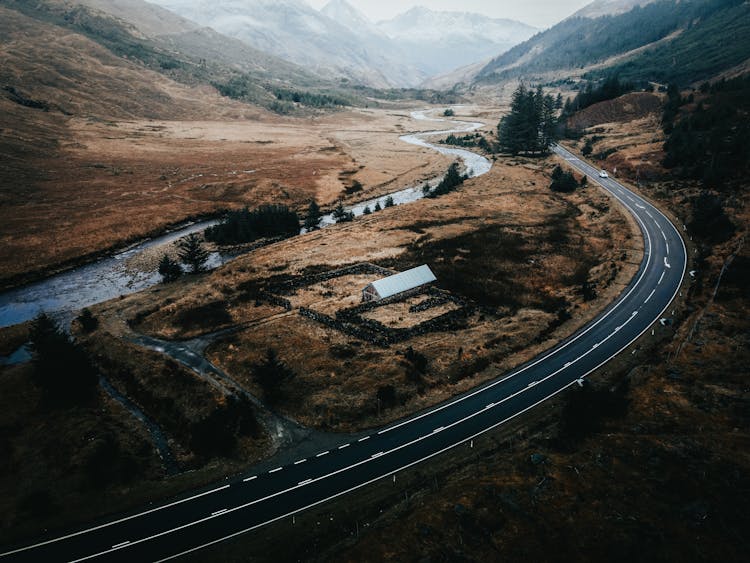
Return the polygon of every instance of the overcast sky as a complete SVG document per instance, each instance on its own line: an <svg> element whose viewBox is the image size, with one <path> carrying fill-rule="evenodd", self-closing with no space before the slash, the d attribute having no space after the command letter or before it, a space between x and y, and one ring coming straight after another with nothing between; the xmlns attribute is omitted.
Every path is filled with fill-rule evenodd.
<svg viewBox="0 0 750 563"><path fill-rule="evenodd" d="M481 13L493 17L514 19L541 28L548 28L591 2L593 0L348 0L351 4L359 9L373 21L388 19L406 11L414 6L421 5L433 10L454 11L467 11ZM309 4L319 9L329 2L327 0L306 0Z"/></svg>

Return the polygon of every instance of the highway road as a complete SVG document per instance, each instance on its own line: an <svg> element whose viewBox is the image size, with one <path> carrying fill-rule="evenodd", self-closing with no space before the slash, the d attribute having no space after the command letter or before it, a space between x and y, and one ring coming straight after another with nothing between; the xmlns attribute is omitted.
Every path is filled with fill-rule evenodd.
<svg viewBox="0 0 750 563"><path fill-rule="evenodd" d="M501 378L443 404L349 442L281 467L229 481L197 494L110 521L105 521L63 536L48 538L0 555L1 561L158 561L172 559L228 539L348 493L380 479L391 479L392 475L468 441L503 424L568 388L631 346L644 332L660 329L660 319L671 316L670 305L680 289L686 271L687 253L679 231L658 209L611 178L600 178L596 169L559 146L554 152L618 199L634 217L643 233L645 253L638 272L623 293L596 319L561 344Z"/></svg>

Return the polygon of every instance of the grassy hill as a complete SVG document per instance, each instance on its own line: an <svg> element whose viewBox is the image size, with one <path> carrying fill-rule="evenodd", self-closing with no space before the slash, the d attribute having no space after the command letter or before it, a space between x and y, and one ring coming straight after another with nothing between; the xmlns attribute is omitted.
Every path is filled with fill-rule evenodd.
<svg viewBox="0 0 750 563"><path fill-rule="evenodd" d="M601 66L590 74L593 78L616 71L624 78L632 80L675 81L686 84L706 79L747 61L750 55L750 5L742 0L662 0L641 7L637 6L627 13L596 18L572 17L494 59L481 70L477 78L478 82L494 82L516 78L539 79L547 73L584 69L592 64Z"/></svg>
<svg viewBox="0 0 750 563"><path fill-rule="evenodd" d="M130 10L113 10L111 4L84 0L80 3L57 0L41 0L31 3L20 0L7 0L5 6L43 25L55 27L54 36L78 35L108 51L108 55L160 74L179 83L191 86L213 85L219 87L238 81L248 85L238 97L245 102L269 108L277 101L276 91L279 87L331 91L332 85L295 65L254 49L238 41L223 36L210 29L198 27L164 10L160 12L142 10L140 4L129 3ZM111 8L114 14L96 8ZM115 7L122 8L122 3L114 3Z"/></svg>

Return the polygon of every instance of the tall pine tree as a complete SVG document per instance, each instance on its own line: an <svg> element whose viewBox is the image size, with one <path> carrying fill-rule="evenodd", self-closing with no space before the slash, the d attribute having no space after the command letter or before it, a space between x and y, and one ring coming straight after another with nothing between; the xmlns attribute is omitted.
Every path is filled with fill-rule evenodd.
<svg viewBox="0 0 750 563"><path fill-rule="evenodd" d="M545 154L548 150L549 144L555 140L556 120L555 100L550 95L545 95L540 85L535 91L528 89L521 83L513 95L510 113L502 119L498 127L498 132L500 147L502 151L515 155L520 153L535 154Z"/></svg>

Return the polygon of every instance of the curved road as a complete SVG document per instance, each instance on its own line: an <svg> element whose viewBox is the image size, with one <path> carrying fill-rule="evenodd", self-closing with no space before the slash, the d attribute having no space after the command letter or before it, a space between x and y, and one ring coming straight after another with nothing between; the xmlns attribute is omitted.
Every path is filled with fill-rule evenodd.
<svg viewBox="0 0 750 563"><path fill-rule="evenodd" d="M645 332L656 328L681 286L686 269L687 253L679 232L658 209L614 180L598 178L598 171L561 147L554 147L555 152L618 199L635 218L643 233L645 253L638 273L616 301L594 321L561 344L496 381L429 410L366 435L360 439L261 474L246 476L193 496L81 530L62 537L56 537L0 555L0 559L26 561L90 560L123 561L168 560L219 542L291 515L393 474L468 441L521 414L572 385L624 350Z"/></svg>

